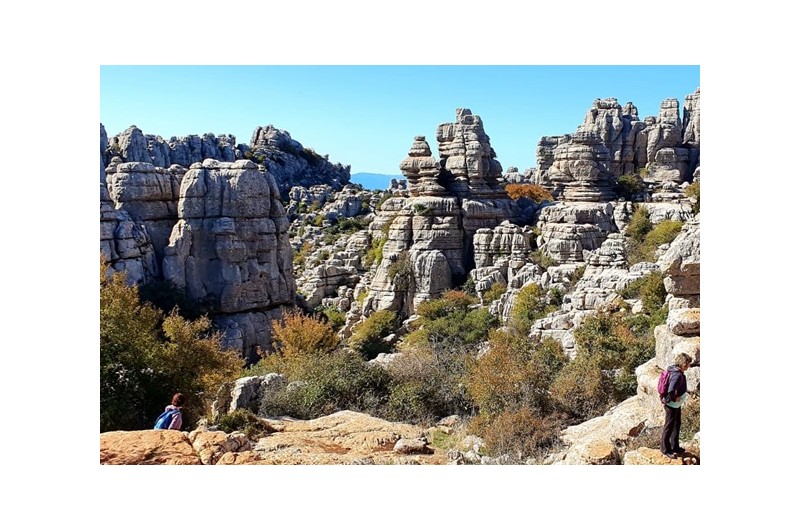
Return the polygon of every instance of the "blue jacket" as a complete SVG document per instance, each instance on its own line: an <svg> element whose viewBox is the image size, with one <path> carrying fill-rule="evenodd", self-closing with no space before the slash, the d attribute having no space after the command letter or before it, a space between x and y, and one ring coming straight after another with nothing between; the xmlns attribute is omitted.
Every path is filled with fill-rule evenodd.
<svg viewBox="0 0 800 530"><path fill-rule="evenodd" d="M672 402L687 392L687 383L686 378L677 365L673 365L667 368L669 375L669 380L666 395L664 399L664 403Z"/></svg>

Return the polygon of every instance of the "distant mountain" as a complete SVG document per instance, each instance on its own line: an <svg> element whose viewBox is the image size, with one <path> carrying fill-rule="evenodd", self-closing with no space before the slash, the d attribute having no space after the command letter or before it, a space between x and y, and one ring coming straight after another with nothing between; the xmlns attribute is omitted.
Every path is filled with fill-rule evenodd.
<svg viewBox="0 0 800 530"><path fill-rule="evenodd" d="M389 187L391 179L395 179L400 180L406 178L401 175L393 175L370 173L363 172L357 173L351 175L350 181L361 185L365 188L371 190L384 190Z"/></svg>

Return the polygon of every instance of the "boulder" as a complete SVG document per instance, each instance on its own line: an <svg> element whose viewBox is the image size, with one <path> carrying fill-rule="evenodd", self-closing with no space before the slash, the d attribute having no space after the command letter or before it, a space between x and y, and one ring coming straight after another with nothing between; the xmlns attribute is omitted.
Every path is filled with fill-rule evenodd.
<svg viewBox="0 0 800 530"><path fill-rule="evenodd" d="M174 430L148 430L144 431L115 431L100 433L100 463L111 465L194 465L203 463L192 447L187 433Z"/></svg>

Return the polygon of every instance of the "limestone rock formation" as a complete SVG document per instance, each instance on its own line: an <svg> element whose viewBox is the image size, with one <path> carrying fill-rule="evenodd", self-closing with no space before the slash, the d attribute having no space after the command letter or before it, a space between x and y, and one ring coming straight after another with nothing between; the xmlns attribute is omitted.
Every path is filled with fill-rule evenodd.
<svg viewBox="0 0 800 530"><path fill-rule="evenodd" d="M639 119L637 107L631 102L621 106L615 98L596 99L575 134L542 137L536 147L537 168L533 175L533 182L551 190L557 198L572 200L608 200L613 190L613 183L604 182L610 178L639 173L652 190L689 181L699 164L700 128L700 88L695 93L687 95L681 116L678 100L671 98L662 102L658 116ZM565 196L568 184L595 179L603 183L603 198L588 196L586 190L573 189L571 196ZM587 174L594 176L587 180Z"/></svg>
<svg viewBox="0 0 800 530"><path fill-rule="evenodd" d="M117 208L128 213L132 219L144 227L151 241L159 263L163 258L170 234L177 218L178 191L184 171L178 165L168 169L157 167L150 163L142 162L134 162L116 163L115 159L107 168L106 180L109 194Z"/></svg>
<svg viewBox="0 0 800 530"><path fill-rule="evenodd" d="M559 263L573 263L584 262L585 252L598 249L608 235L618 231L614 219L614 206L609 202L565 202L546 206L539 211L537 217L537 226L541 231L541 237L537 243L542 251Z"/></svg>
<svg viewBox="0 0 800 530"><path fill-rule="evenodd" d="M207 465L213 465L217 464L224 454L235 453L250 451L252 446L251 442L243 433L235 432L230 434L219 431L210 431L196 430L189 433L188 437L202 464Z"/></svg>
<svg viewBox="0 0 800 530"><path fill-rule="evenodd" d="M456 122L438 125L436 135L439 146L440 163L445 172L443 178L450 184L445 186L459 197L501 197L499 190L499 181L502 177L502 167L496 159L496 155L484 130L481 118L465 108L458 108L456 112Z"/></svg>
<svg viewBox="0 0 800 530"><path fill-rule="evenodd" d="M406 424L389 422L360 413L349 411L344 411L310 421L287 421L267 420L278 431L262 439L253 448L263 459L260 463L271 464L373 464L408 463L445 464L445 459L440 450L430 449L431 453L404 456L393 450L400 439L413 440L425 439L425 434L421 428Z"/></svg>
<svg viewBox="0 0 800 530"><path fill-rule="evenodd" d="M537 168L534 174L533 183L542 186L552 191L553 187L549 177L549 171L555 159L555 149L559 146L567 143L571 141L571 135L564 135L560 136L546 136L541 138L537 144L536 151Z"/></svg>
<svg viewBox="0 0 800 530"><path fill-rule="evenodd" d="M659 258L659 265L666 276L665 285L669 298L670 309L686 307L699 307L700 285L700 218L699 213L695 218L685 223L681 232L671 245L668 251Z"/></svg>
<svg viewBox="0 0 800 530"><path fill-rule="evenodd" d="M100 459L102 464L133 464L276 465L306 464L311 465L338 464L416 464L442 465L448 462L442 450L429 446L426 431L419 427L402 423L390 422L357 412L341 411L331 415L307 421L267 418L263 420L270 428L270 433L254 443L238 432L231 433L202 429L189 432L157 430L139 431L117 431L100 434Z"/></svg>
<svg viewBox="0 0 800 530"><path fill-rule="evenodd" d="M600 136L592 131L583 131L579 130L568 143L556 147L553 153L554 160L549 172L549 179L553 188L553 197L569 201L600 202L616 199L616 178L611 169L611 156L609 150L602 142Z"/></svg>
<svg viewBox="0 0 800 530"><path fill-rule="evenodd" d="M372 240L385 239L382 248L383 260L377 265L364 306L364 315L383 309L398 311L405 316L411 315L416 305L462 283L476 259L472 237L480 230L493 228L507 220L520 221L521 212L517 203L509 198L501 186L502 169L483 127L482 120L468 109L456 109L456 122L440 124L437 129L438 148L441 160L437 162L423 136L416 136L406 159L399 165L409 184L409 200L387 200L370 228Z"/></svg>
<svg viewBox="0 0 800 530"><path fill-rule="evenodd" d="M244 332L243 340L246 353L252 357L256 347L269 348L267 331L258 329L270 321L264 314L294 301L295 285L292 273L292 254L287 233L288 224L275 182L270 174L259 170L253 162L246 160L228 163L208 159L201 164L193 164L182 180L177 207L178 220L174 226L165 250L164 278L196 300L206 303L221 318L233 319L236 326L227 326ZM247 331L263 332L254 334Z"/></svg>
<svg viewBox="0 0 800 530"><path fill-rule="evenodd" d="M235 137L230 135L222 135L218 137L211 133L207 133L201 136L195 135L180 137L171 137L169 141L165 141L161 136L143 133L137 126L133 125L124 131L111 138L108 149L104 150L107 165L113 156L119 156L126 162L142 162L152 164L157 167L166 168L174 164L186 167L194 163L210 158L221 161L232 162L243 156L242 146L237 146Z"/></svg>
<svg viewBox="0 0 800 530"><path fill-rule="evenodd" d="M267 125L254 129L249 148L249 158L263 164L275 180L280 192L285 193L294 186L310 187L316 185L326 184L338 191L350 181L350 166L329 162L327 156L321 156L312 149L305 147L286 131Z"/></svg>
<svg viewBox="0 0 800 530"><path fill-rule="evenodd" d="M615 98L596 99L586 115L583 123L577 131L587 133L593 133L609 151L610 155L609 165L611 173L618 177L624 174L630 174L635 171L636 165L634 160L635 150L635 140L639 132L645 128L644 122L639 121L638 110L630 101L624 107L619 104Z"/></svg>
<svg viewBox="0 0 800 530"><path fill-rule="evenodd" d="M408 190L411 196L427 195L431 196L447 194L446 189L437 181L440 174L440 164L433 156L429 145L424 136L416 136L406 158L400 164L401 173L406 177Z"/></svg>
<svg viewBox="0 0 800 530"><path fill-rule="evenodd" d="M135 222L125 209L117 209L108 191L104 157L107 146L107 137L105 129L101 123L100 130L100 252L113 271L124 272L129 283L134 284L142 284L158 277L160 269L152 243L145 227Z"/></svg>

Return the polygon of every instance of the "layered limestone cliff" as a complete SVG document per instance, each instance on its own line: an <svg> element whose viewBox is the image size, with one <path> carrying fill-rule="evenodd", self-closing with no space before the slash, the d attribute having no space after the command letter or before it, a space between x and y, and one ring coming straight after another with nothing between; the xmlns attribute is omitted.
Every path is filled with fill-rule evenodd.
<svg viewBox="0 0 800 530"><path fill-rule="evenodd" d="M287 133L270 126L256 128L251 146L236 146L234 137L209 135L173 138L167 143L157 136L145 135L134 126L109 140L101 123L101 252L114 270L127 272L129 282L143 284L164 279L210 310L211 319L223 333L223 344L239 351L250 360L256 360L256 348L271 348L271 321L281 316L284 307L295 303L295 282L292 269L292 252L288 232L289 223L281 199L281 190L273 170L287 187L297 182L324 182L332 192L349 179L349 167L333 164L295 141ZM333 200L330 215L334 217L361 207L359 195Z"/></svg>
<svg viewBox="0 0 800 530"><path fill-rule="evenodd" d="M338 191L350 180L350 167L328 161L327 156L322 156L293 139L288 132L269 125L255 128L250 144L237 144L234 136L226 134L217 136L209 132L203 135L173 136L168 141L157 135L144 134L137 126L133 125L124 131L108 139L106 148L102 152L103 162L107 167L115 156L126 162L139 162L151 164L157 168L168 168L175 165L185 168L208 159L226 162L248 159L263 165L276 181L279 190L284 195L293 186L310 186L320 184L328 184Z"/></svg>
<svg viewBox="0 0 800 530"><path fill-rule="evenodd" d="M567 184L573 183L572 197L565 196L565 200L587 200L587 196L580 197L580 188L575 189L575 184L590 179L606 182L610 190L602 190L603 198L592 197L588 200L606 200L612 197L616 178L625 175L640 174L653 191L690 181L700 162L699 152L700 140L700 88L685 97L682 115L678 99L668 99L662 102L658 115L640 120L636 106L631 101L621 106L615 98L597 99L593 103L575 134L570 135L541 137L536 149L537 168L533 173L533 181L553 191L555 196L562 197Z"/></svg>

